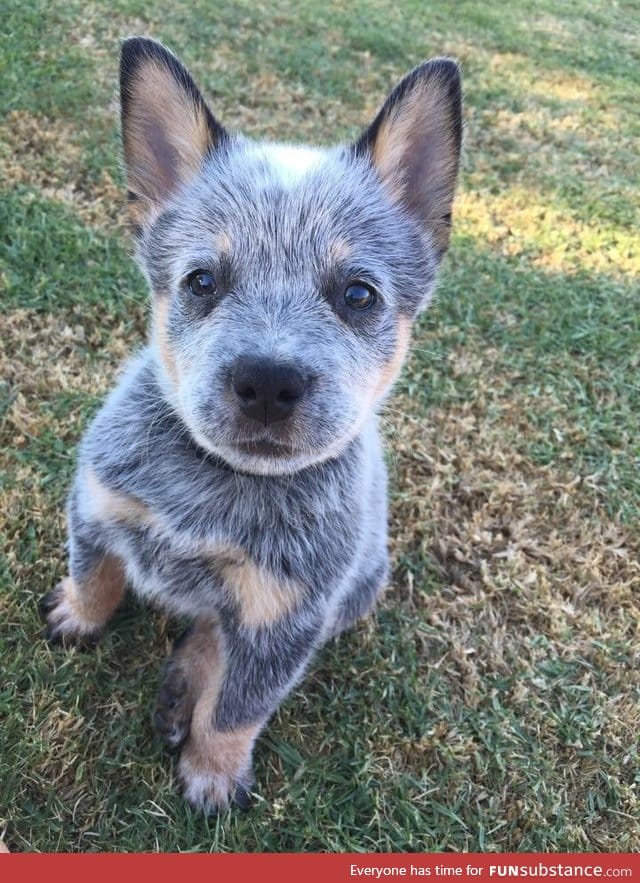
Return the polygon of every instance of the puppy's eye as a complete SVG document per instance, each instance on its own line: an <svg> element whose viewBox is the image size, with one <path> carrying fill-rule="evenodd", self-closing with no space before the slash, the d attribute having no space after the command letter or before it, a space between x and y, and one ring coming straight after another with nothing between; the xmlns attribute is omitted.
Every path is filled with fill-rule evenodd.
<svg viewBox="0 0 640 883"><path fill-rule="evenodd" d="M364 311L370 309L376 301L376 294L374 290L368 286L362 283L354 283L347 288L344 295L345 303L352 309L358 311Z"/></svg>
<svg viewBox="0 0 640 883"><path fill-rule="evenodd" d="M216 290L216 283L211 273L202 269L198 269L187 276L187 284L189 289L192 294L198 297L203 297L214 294Z"/></svg>

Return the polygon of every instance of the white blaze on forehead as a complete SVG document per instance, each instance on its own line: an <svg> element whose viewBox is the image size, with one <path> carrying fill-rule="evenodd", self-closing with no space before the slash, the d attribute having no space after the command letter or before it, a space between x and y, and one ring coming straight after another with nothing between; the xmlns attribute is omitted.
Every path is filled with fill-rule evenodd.
<svg viewBox="0 0 640 883"><path fill-rule="evenodd" d="M255 154L266 159L270 166L277 174L282 185L288 187L295 186L302 178L326 159L326 154L322 149L302 146L283 144L269 144L256 146Z"/></svg>

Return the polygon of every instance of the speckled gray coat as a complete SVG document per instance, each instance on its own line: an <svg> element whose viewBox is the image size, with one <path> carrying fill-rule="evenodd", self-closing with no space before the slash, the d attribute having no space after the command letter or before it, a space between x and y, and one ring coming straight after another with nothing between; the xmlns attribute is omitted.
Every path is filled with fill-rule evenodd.
<svg viewBox="0 0 640 883"><path fill-rule="evenodd" d="M171 744L184 743L179 772L189 801L210 811L245 797L250 781L252 743L261 727L301 675L316 648L368 612L388 577L386 475L375 415L399 372L408 347L411 322L432 296L438 264L447 246L460 146L460 86L457 65L444 58L420 65L393 91L374 122L353 146L319 149L257 143L229 134L212 115L186 71L163 46L142 38L131 38L123 44L121 79L124 149L139 261L152 289L153 319L149 345L132 361L84 436L68 508L70 575L54 592L48 603L51 637L67 639L98 634L121 599L125 585L166 611L191 618L195 624L168 662L156 712L157 731ZM270 396L272 371L299 386L264 405L264 420L255 418L255 397ZM252 364L249 386L238 386L238 365ZM283 409L286 394L286 419L270 419L271 407Z"/></svg>

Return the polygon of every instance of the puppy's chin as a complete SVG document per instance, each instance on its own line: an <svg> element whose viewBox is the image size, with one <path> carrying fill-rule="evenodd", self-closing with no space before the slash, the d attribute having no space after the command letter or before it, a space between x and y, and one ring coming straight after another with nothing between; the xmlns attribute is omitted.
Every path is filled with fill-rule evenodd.
<svg viewBox="0 0 640 883"><path fill-rule="evenodd" d="M292 474L326 459L324 452L300 453L294 451L280 452L262 452L244 449L240 446L224 445L215 443L204 433L197 429L191 428L192 435L199 446L208 452L223 460L233 470L254 475L273 476Z"/></svg>
<svg viewBox="0 0 640 883"><path fill-rule="evenodd" d="M322 463L339 455L353 438L352 433L322 449L299 451L274 445L273 452L269 451L267 445L262 452L252 443L240 443L233 445L214 443L202 430L189 426L190 431L197 444L203 449L221 459L233 470L245 473L264 476L279 476L292 474L312 466Z"/></svg>

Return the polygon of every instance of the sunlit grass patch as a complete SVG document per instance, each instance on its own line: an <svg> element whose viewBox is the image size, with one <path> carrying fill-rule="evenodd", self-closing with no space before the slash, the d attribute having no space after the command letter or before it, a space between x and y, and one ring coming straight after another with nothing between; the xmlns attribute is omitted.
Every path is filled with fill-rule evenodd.
<svg viewBox="0 0 640 883"><path fill-rule="evenodd" d="M640 253L635 232L593 220L583 220L568 208L551 204L540 194L514 184L496 194L485 191L467 191L461 194L458 204L458 219L461 232L476 239L480 245L493 248L499 254L525 258L528 265L554 272L575 273L608 273L622 279L640 273Z"/></svg>

